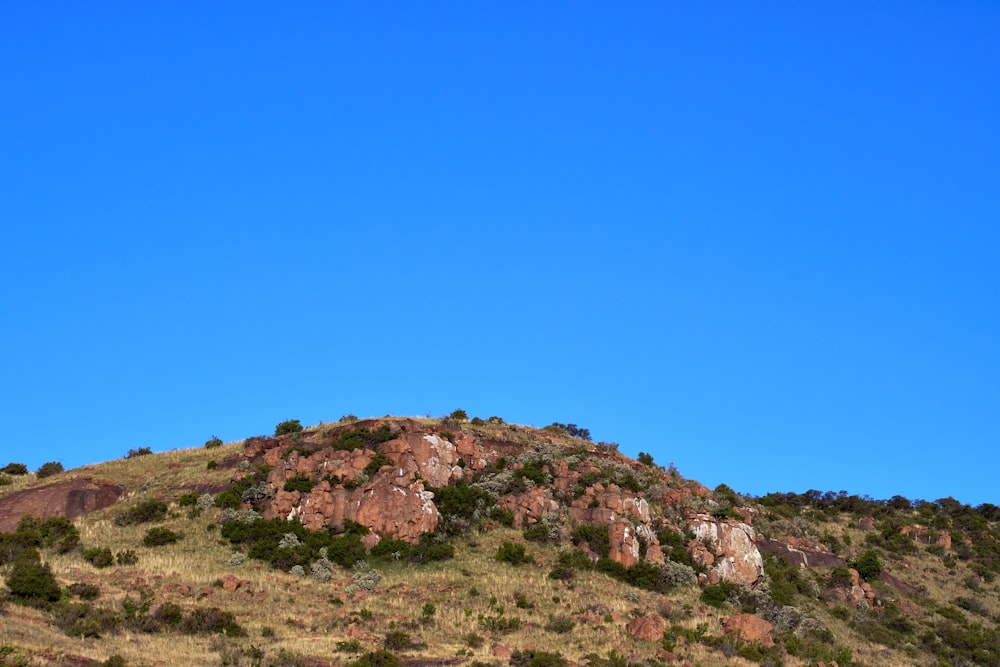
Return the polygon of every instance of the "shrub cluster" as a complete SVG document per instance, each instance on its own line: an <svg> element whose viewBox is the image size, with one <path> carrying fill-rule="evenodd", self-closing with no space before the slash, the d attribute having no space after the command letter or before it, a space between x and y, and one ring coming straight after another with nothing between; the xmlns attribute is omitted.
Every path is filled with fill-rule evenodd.
<svg viewBox="0 0 1000 667"><path fill-rule="evenodd" d="M36 472L36 474L39 479L49 477L64 471L64 468L61 462L55 461L43 463Z"/></svg>
<svg viewBox="0 0 1000 667"><path fill-rule="evenodd" d="M504 541L498 550L495 556L495 560L517 566L522 564L535 562L533 556L527 552L523 544Z"/></svg>
<svg viewBox="0 0 1000 667"><path fill-rule="evenodd" d="M22 463L16 463L12 462L0 469L0 473L3 473L11 475L25 475L28 473L28 469L26 465Z"/></svg>
<svg viewBox="0 0 1000 667"><path fill-rule="evenodd" d="M152 451L150 447L143 447L137 449L133 448L128 451L125 458L130 459L138 457L152 454Z"/></svg>
<svg viewBox="0 0 1000 667"><path fill-rule="evenodd" d="M155 499L151 499L143 502L130 509L119 512L116 516L114 521L117 526L126 526L161 521L166 518L168 506L163 502Z"/></svg>
<svg viewBox="0 0 1000 667"><path fill-rule="evenodd" d="M25 552L31 552L41 549L51 549L57 553L68 553L78 546L80 539L79 531L67 518L55 517L43 521L27 515L19 521L14 533L0 533L0 565L12 562Z"/></svg>
<svg viewBox="0 0 1000 667"><path fill-rule="evenodd" d="M181 539L181 535L169 529L161 527L154 527L149 529L143 539L143 545L147 547L153 547L166 545L175 543Z"/></svg>
<svg viewBox="0 0 1000 667"><path fill-rule="evenodd" d="M304 429L299 419L295 419L293 420L286 420L276 425L275 430L275 436L279 436L298 433L303 431Z"/></svg>
<svg viewBox="0 0 1000 667"><path fill-rule="evenodd" d="M300 523L276 518L271 520L257 519L250 522L231 521L222 525L221 536L233 544L243 546L249 558L267 562L279 570L290 571L293 566L307 567L321 558L320 550L325 548L325 559L342 567L349 567L365 558L365 549L359 537L368 531L358 524L348 523L342 531L331 527L324 531L309 531ZM296 544L287 538L287 534L293 534Z"/></svg>

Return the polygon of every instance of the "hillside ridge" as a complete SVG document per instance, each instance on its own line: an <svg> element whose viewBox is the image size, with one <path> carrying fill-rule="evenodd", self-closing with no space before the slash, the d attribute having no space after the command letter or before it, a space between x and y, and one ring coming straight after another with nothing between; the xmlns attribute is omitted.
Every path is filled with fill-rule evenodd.
<svg viewBox="0 0 1000 667"><path fill-rule="evenodd" d="M0 618L7 653L33 664L101 664L113 658L140 664L368 664L582 664L937 665L942 659L983 665L1000 658L996 575L1000 570L999 512L992 504L971 508L950 499L918 503L815 492L742 497L724 484L711 490L642 454L634 461L574 425L556 424L540 429L466 417L459 411L447 418L346 419L305 429L294 420L279 424L274 435L163 453L131 452L126 458L33 479L33 475L5 475L0 491L0 564L8 587ZM121 642L131 632L147 650L181 633L189 647L170 646L165 661ZM82 599L73 588L96 588L95 599ZM53 578L43 600L31 587ZM308 600L309 614L295 611L296 599ZM25 585L17 576L31 568L35 578Z"/></svg>

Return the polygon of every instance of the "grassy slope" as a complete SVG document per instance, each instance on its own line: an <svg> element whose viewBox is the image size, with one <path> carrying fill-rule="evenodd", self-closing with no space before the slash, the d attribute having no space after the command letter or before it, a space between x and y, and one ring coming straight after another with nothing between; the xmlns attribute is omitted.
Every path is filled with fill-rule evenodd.
<svg viewBox="0 0 1000 667"><path fill-rule="evenodd" d="M252 560L237 568L228 564L233 548L219 540L217 508L193 519L175 505L163 525L185 535L178 544L154 548L141 546L148 525L117 527L112 519L121 508L152 497L170 502L195 485L227 483L234 471L206 470L206 464L242 450L239 442L212 449L198 448L112 461L66 472L38 484L79 476L90 476L124 485L130 490L120 505L76 520L83 545L135 550L140 560L136 566L96 569L76 554L45 555L62 585L78 582L98 584L102 592L99 604L119 604L145 585L157 592L156 602L174 601L186 608L214 605L233 612L250 635L243 639L121 632L99 639L71 639L49 624L44 613L8 603L0 618L0 644L14 644L44 662L42 656L79 655L101 660L120 653L130 665L219 665L222 651L258 647L271 657L283 650L346 664L352 656L338 652L338 643L356 638L366 650L377 648L389 631L402 630L427 646L407 654L426 658L492 661L493 643L559 652L575 661L592 652L606 656L610 650L652 658L660 645L631 639L624 629L632 615L659 612L669 625L708 635L721 635L720 621L737 610L704 606L695 587L663 596L629 587L597 572L583 572L572 582L553 581L546 576L557 558L555 547L529 544L536 563L516 567L496 562L493 557L503 540L520 540L520 532L502 528L460 538L454 560L417 567L400 563L377 564L385 577L373 593L345 594L352 573L338 569L331 583L321 584L273 570ZM972 593L963 582L968 573L963 562L946 568L941 558L921 549L918 554L886 564L901 578L924 589L911 605L947 603L962 595L976 595L996 618L999 612L996 582ZM848 624L857 618L834 618L823 601L801 596L795 604L821 620L839 643L851 646L858 664L934 665L920 650L892 649L868 641ZM755 664L735 656L727 656L703 642L680 640L676 652L697 664ZM863 545L866 537L845 517L819 523L800 516L797 527L834 533L856 545ZM579 623L565 635L544 629L552 617L577 616L596 605L602 605L597 624ZM500 615L501 606L506 617L519 616L522 626L516 633L490 637L479 617ZM529 439L528 429L492 425L486 438ZM248 583L236 592L226 592L215 583L229 573ZM0 489L5 494L35 483L30 475ZM786 522L771 522L767 537L780 537ZM520 592L534 608L516 608L515 597ZM428 602L437 608L429 621L421 611ZM877 589L881 598L898 597L897 591ZM476 634L486 640L478 648L468 639ZM808 664L787 656L785 665Z"/></svg>

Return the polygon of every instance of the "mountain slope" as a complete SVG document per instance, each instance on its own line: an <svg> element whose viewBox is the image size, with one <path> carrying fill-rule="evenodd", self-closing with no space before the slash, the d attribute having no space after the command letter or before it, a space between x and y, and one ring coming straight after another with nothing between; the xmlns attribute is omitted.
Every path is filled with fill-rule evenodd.
<svg viewBox="0 0 1000 667"><path fill-rule="evenodd" d="M0 519L9 530L0 543L0 562L10 590L0 616L0 664L75 664L196 665L390 664L397 656L407 664L658 664L861 664L874 665L999 664L996 573L1000 570L996 506L968 507L950 499L918 504L898 497L885 502L841 494L775 494L751 500L722 485L713 492L642 455L637 462L619 454L615 445L589 442L573 424L534 429L491 420L455 418L348 420L301 430L295 421L278 425L280 435L174 452L136 455L47 477L9 476L0 488ZM106 508L82 495L95 488L118 489L118 500ZM59 600L39 596L47 564L62 592ZM36 519L15 520L31 508Z"/></svg>

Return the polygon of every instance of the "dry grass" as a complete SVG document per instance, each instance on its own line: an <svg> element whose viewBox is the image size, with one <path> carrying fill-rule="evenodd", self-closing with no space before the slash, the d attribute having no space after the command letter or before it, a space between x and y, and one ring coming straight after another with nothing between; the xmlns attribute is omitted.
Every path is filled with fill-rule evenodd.
<svg viewBox="0 0 1000 667"><path fill-rule="evenodd" d="M581 572L571 582L552 580L547 575L558 559L555 547L527 543L536 562L516 567L493 558L503 540L522 541L520 532L504 528L468 535L458 541L455 560L418 566L394 562L374 564L385 576L375 591L348 595L352 572L338 569L329 584L292 576L252 561L236 567L229 564L233 548L219 539L219 510L213 508L194 519L173 503L162 526L183 534L179 543L149 549L141 544L150 525L117 526L113 517L123 509L152 497L170 502L195 486L225 486L239 470L207 470L207 463L243 451L239 441L211 449L200 447L112 461L76 469L39 481L32 473L0 488L0 494L77 477L92 477L123 485L129 490L119 505L76 520L83 546L135 551L139 562L133 566L96 569L77 554L45 555L61 584L84 582L99 585L102 594L97 604L120 607L124 598L148 587L158 603L172 601L186 608L216 606L233 613L250 636L238 639L122 631L101 639L69 638L50 624L45 613L9 604L0 615L0 644L14 644L34 654L36 664L62 664L72 654L101 660L118 653L131 665L220 665L222 651L258 646L272 657L282 650L346 664L352 656L338 651L338 644L356 638L367 651L380 647L387 633L402 630L427 646L409 654L426 659L494 662L493 647L500 642L513 650L529 648L560 653L578 663L593 652L606 657L609 650L652 658L660 645L631 638L624 629L632 616L659 613L672 625L718 637L723 619L735 610L705 607L696 588L680 590L665 596L628 587L599 572ZM922 588L928 599L950 604L959 596L979 598L995 618L1000 611L997 583L981 585L975 592L964 581L970 572L965 562L949 570L940 559L923 549L913 558L885 563L897 576ZM839 644L851 646L857 662L867 665L928 665L929 659L866 642L844 621L831 616L822 600L802 600L803 610L821 620ZM478 437L533 445L556 444L571 448L586 445L602 457L621 456L578 440L517 425L489 424L474 427ZM755 663L723 654L705 644L680 640L674 652L695 665L750 665ZM851 541L853 555L864 550L865 533L841 520L819 525ZM491 634L480 619L519 617L520 629L509 634ZM469 430L469 423L443 423L440 419L414 418L421 426L438 430ZM545 628L554 617L570 617L577 622L570 632L557 633ZM226 591L217 584L229 574L245 582L237 591ZM345 421L308 428L303 437L322 436ZM427 603L437 608L428 620L421 611ZM787 656L787 667L810 664ZM898 594L892 590L876 589L886 600ZM482 646L470 646L469 636L483 638ZM517 608L518 596L528 601L530 608Z"/></svg>

